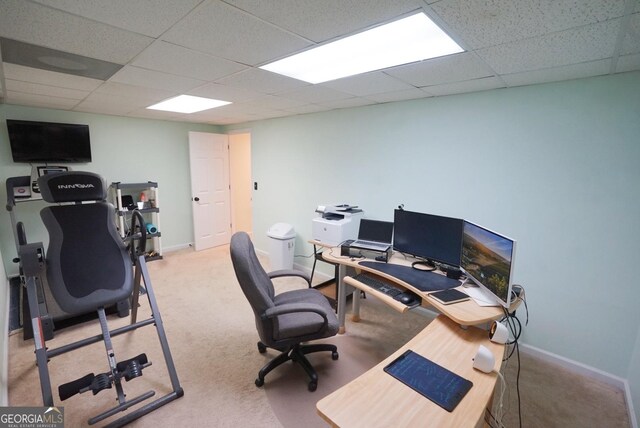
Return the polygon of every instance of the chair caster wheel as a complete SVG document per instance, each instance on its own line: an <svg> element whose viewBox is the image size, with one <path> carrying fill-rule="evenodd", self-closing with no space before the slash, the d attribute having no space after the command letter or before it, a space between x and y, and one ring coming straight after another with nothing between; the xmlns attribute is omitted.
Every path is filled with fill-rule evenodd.
<svg viewBox="0 0 640 428"><path fill-rule="evenodd" d="M264 380L259 378L258 377L255 381L255 385L258 387L262 387L264 384Z"/></svg>
<svg viewBox="0 0 640 428"><path fill-rule="evenodd" d="M314 392L317 388L317 383L315 382L310 382L308 385L308 389L310 392Z"/></svg>
<svg viewBox="0 0 640 428"><path fill-rule="evenodd" d="M257 344L259 352L261 353L265 353L267 349L267 348L262 342L258 342Z"/></svg>
<svg viewBox="0 0 640 428"><path fill-rule="evenodd" d="M339 355L338 352L332 352L332 360L337 360L339 359Z"/></svg>

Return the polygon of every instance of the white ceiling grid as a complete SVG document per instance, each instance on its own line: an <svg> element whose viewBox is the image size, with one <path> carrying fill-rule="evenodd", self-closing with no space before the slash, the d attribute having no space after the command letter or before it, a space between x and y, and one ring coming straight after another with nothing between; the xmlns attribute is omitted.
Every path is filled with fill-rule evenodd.
<svg viewBox="0 0 640 428"><path fill-rule="evenodd" d="M0 4L0 39L17 41L118 64L123 67L106 81L8 63L0 62L0 102L12 104L126 116L220 124L226 124L397 101L580 78L640 69L640 0L223 0L82 0L3 0ZM439 23L467 52L381 70L314 85L259 69L261 65L421 10ZM233 104L190 115L149 110L144 107L181 94L217 98Z"/></svg>

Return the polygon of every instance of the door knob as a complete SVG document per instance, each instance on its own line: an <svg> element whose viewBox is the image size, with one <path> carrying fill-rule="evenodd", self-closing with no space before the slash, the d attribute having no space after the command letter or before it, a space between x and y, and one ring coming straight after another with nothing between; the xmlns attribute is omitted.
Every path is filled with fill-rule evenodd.
<svg viewBox="0 0 640 428"><path fill-rule="evenodd" d="M194 197L193 200L197 202L200 200L199 197Z"/></svg>

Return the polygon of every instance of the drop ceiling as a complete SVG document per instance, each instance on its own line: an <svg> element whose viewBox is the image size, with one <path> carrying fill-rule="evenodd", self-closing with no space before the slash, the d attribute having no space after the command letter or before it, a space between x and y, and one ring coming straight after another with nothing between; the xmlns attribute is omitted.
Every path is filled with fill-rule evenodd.
<svg viewBox="0 0 640 428"><path fill-rule="evenodd" d="M572 79L640 70L640 0L193 0L2 0L0 7L0 37L7 53L0 65L0 103L123 116L217 124L231 124L343 108ZM261 65L418 11L424 11L464 48L465 52L314 85L259 69ZM220 99L233 104L193 114L184 114L149 110L144 107L181 94ZM115 73L107 77L86 77L92 63L115 64ZM35 62L15 60L15 53L26 57L31 51L38 53ZM33 49L24 49L24 44L33 45Z"/></svg>

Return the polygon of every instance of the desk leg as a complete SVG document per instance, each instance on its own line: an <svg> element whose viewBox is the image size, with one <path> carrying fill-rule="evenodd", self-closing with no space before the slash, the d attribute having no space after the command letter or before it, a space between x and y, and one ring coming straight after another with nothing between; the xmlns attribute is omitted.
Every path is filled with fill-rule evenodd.
<svg viewBox="0 0 640 428"><path fill-rule="evenodd" d="M359 289L355 289L352 295L353 300L352 309L352 315L351 319L355 322L359 322L360 321L360 317L359 313L360 309L360 300L361 292Z"/></svg>
<svg viewBox="0 0 640 428"><path fill-rule="evenodd" d="M338 265L337 289L337 313L339 324L339 329L338 333L343 335L346 331L345 326L346 304L346 284L344 283L344 279L346 272L346 266L342 264Z"/></svg>

